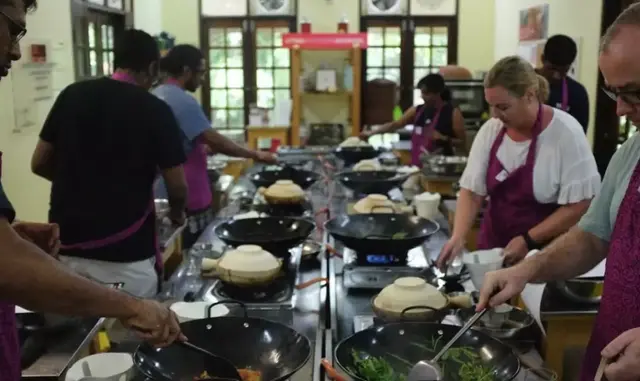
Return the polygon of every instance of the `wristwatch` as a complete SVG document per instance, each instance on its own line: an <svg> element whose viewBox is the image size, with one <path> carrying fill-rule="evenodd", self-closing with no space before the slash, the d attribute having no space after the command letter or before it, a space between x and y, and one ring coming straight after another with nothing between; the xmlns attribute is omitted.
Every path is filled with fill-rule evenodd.
<svg viewBox="0 0 640 381"><path fill-rule="evenodd" d="M529 251L534 250L539 250L543 247L541 245L532 239L528 232L525 232L522 236L524 239L527 245L527 247Z"/></svg>

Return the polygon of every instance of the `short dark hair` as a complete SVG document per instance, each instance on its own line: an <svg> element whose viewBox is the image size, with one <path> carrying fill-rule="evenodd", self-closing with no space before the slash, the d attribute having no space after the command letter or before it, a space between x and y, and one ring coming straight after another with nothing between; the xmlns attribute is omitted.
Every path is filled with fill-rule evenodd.
<svg viewBox="0 0 640 381"><path fill-rule="evenodd" d="M543 54L544 60L555 66L570 66L576 58L577 52L577 46L575 42L572 38L565 35L554 35L548 39L544 47Z"/></svg>
<svg viewBox="0 0 640 381"><path fill-rule="evenodd" d="M179 76L183 74L185 66L193 71L197 71L202 61L204 56L200 49L192 45L184 44L173 46L173 48L160 60L160 70L172 76Z"/></svg>
<svg viewBox="0 0 640 381"><path fill-rule="evenodd" d="M118 38L114 47L114 65L116 69L129 69L138 72L142 72L148 69L150 65L160 59L160 53L158 45L155 39L150 35L142 30L132 29L127 29Z"/></svg>
<svg viewBox="0 0 640 381"><path fill-rule="evenodd" d="M452 97L451 93L445 83L444 77L440 74L436 73L431 73L421 79L418 83L416 87L421 90L428 93L433 93L440 94L441 98L445 101L451 101Z"/></svg>

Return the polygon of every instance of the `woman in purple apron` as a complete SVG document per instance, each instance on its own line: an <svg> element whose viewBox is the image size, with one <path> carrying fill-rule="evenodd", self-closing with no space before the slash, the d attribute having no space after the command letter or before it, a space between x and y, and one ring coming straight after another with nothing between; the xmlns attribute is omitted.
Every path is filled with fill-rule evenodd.
<svg viewBox="0 0 640 381"><path fill-rule="evenodd" d="M593 156L586 140L575 145L575 130L580 134L576 139L584 139L574 119L567 116L556 116L554 109L541 103L539 91L544 91L544 78L536 74L530 64L517 56L500 59L485 78L485 96L492 109L494 118L486 122L475 138L467 166L460 180L461 189L451 238L442 250L438 262L442 268L461 252L466 237L484 201L488 201L482 220L477 245L478 249L504 248L505 262L512 263L521 261L529 250L538 249L573 226L586 211L599 186L599 177ZM567 162L581 163L574 168L561 164ZM572 150L561 150L562 145L572 146ZM559 212L558 218L550 218Z"/></svg>
<svg viewBox="0 0 640 381"><path fill-rule="evenodd" d="M423 104L409 108L399 120L388 123L373 131L362 132L361 138L366 139L375 134L390 133L401 129L408 125L413 125L411 140L411 165L421 166L420 155L425 151L434 154L452 155L456 152L466 154L466 131L464 125L464 119L460 110L453 105L450 92L446 87L443 77L439 74L429 74L418 82L417 88L421 90Z"/></svg>

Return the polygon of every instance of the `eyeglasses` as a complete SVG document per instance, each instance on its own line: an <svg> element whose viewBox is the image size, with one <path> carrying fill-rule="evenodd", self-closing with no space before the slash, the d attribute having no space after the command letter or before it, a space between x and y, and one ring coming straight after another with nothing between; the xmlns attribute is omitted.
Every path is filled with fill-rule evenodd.
<svg viewBox="0 0 640 381"><path fill-rule="evenodd" d="M617 101L619 97L621 100L630 105L640 105L640 90L619 90L603 87L602 86L602 91L609 97L613 100Z"/></svg>
<svg viewBox="0 0 640 381"><path fill-rule="evenodd" d="M9 24L9 30L12 40L16 43L20 41L27 33L27 29L11 17L4 12L0 10L0 14L1 14L8 20Z"/></svg>

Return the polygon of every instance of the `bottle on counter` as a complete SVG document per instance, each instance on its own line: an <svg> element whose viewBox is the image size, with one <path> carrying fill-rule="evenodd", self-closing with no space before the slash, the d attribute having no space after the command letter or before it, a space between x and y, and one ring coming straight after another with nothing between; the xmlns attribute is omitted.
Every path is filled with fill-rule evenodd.
<svg viewBox="0 0 640 381"><path fill-rule="evenodd" d="M353 90L353 68L349 60L345 60L345 62L343 74L343 87L346 92L352 92Z"/></svg>
<svg viewBox="0 0 640 381"><path fill-rule="evenodd" d="M308 18L304 16L300 25L301 33L311 33L311 24Z"/></svg>
<svg viewBox="0 0 640 381"><path fill-rule="evenodd" d="M340 33L348 33L348 20L345 13L343 15L339 23L338 22L337 32Z"/></svg>

